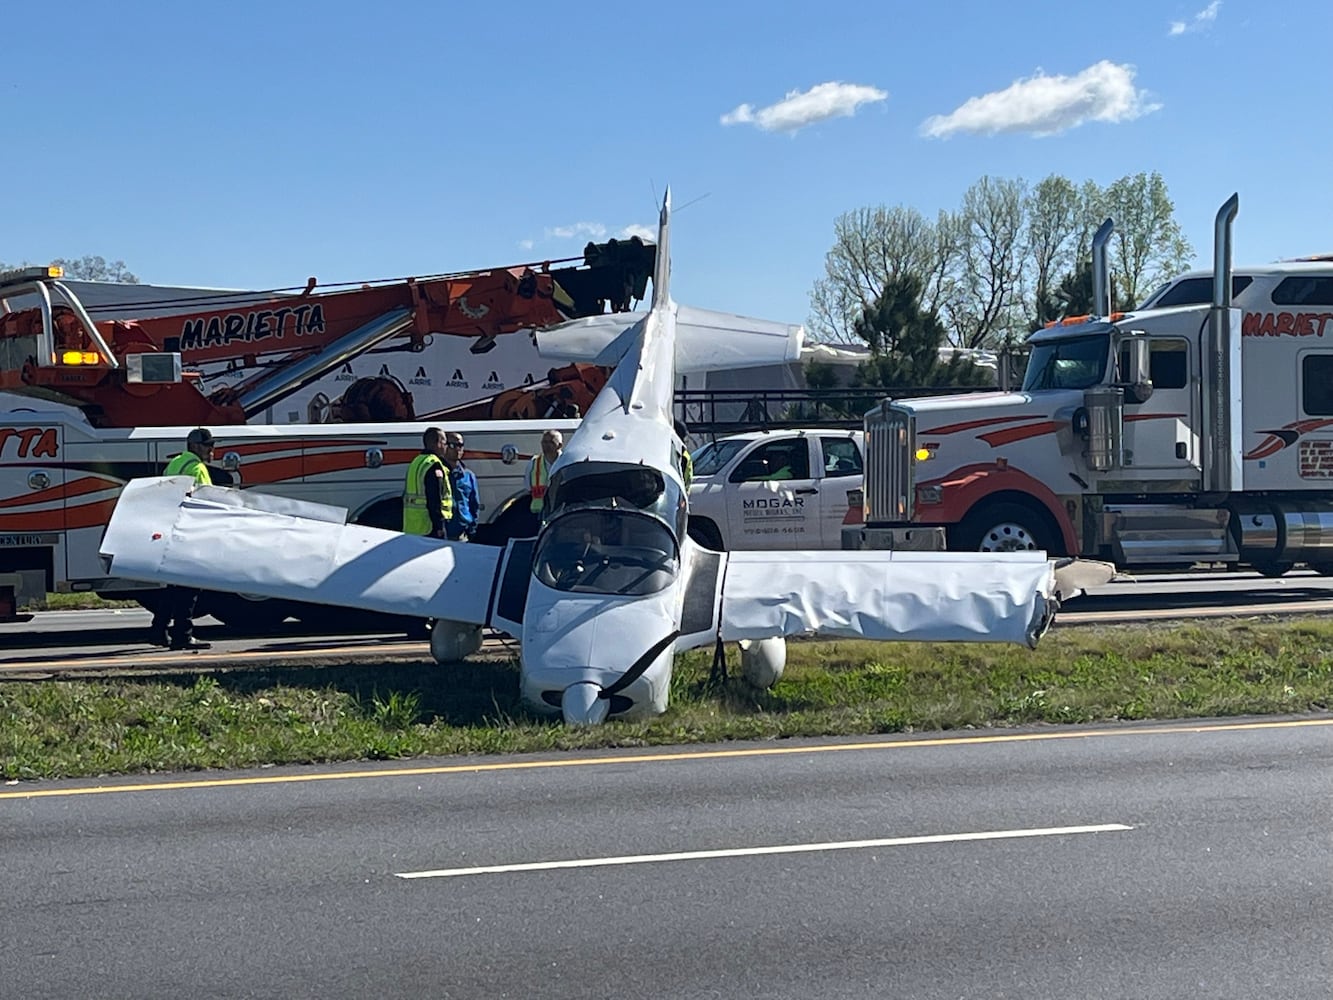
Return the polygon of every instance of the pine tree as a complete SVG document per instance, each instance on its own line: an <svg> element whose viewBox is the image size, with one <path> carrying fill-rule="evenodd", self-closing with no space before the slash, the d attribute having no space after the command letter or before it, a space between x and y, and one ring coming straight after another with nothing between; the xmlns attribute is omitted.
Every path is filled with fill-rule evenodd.
<svg viewBox="0 0 1333 1000"><path fill-rule="evenodd" d="M914 275L900 275L889 280L875 302L865 310L855 325L856 334L870 347L872 358L858 367L853 385L888 388L951 385L964 386L983 385L990 381L989 374L958 353L947 361L940 360L940 348L945 344L946 331L934 310L921 308L922 280Z"/></svg>

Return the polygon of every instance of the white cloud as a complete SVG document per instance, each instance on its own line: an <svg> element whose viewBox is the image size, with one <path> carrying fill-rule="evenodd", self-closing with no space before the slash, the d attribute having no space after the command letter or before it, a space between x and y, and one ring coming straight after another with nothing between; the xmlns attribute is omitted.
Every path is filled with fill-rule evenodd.
<svg viewBox="0 0 1333 1000"><path fill-rule="evenodd" d="M1194 31L1205 30L1214 23L1223 0L1213 0L1207 6L1198 12L1188 21L1173 21L1169 23L1168 34L1173 37Z"/></svg>
<svg viewBox="0 0 1333 1000"><path fill-rule="evenodd" d="M1016 81L1006 89L971 98L949 114L929 117L921 126L922 134L934 138L944 138L958 132L987 134L1006 133L1029 133L1039 136L1052 135L1091 121L1119 123L1132 120L1159 109L1162 105L1149 102L1147 92L1134 87L1135 70L1130 66L1103 60L1073 76L1048 76L1038 70L1036 76Z"/></svg>
<svg viewBox="0 0 1333 1000"><path fill-rule="evenodd" d="M641 239L652 241L656 240L656 229L636 223L624 226L612 233L611 228L601 223L584 221L568 225L545 228L542 240L526 238L519 241L518 246L525 251L534 249L539 243L546 244L569 240L604 242L609 236L619 240L625 240L638 235Z"/></svg>
<svg viewBox="0 0 1333 1000"><path fill-rule="evenodd" d="M793 133L806 126L837 117L851 117L862 104L879 102L888 99L888 93L871 86L838 82L826 82L815 85L805 92L789 91L782 101L756 110L752 104L744 103L720 117L721 125L752 124L763 130Z"/></svg>
<svg viewBox="0 0 1333 1000"><path fill-rule="evenodd" d="M560 239L587 238L597 241L604 239L607 232L607 227L601 223L585 222L577 222L572 225L555 227L546 229L545 234L546 239Z"/></svg>

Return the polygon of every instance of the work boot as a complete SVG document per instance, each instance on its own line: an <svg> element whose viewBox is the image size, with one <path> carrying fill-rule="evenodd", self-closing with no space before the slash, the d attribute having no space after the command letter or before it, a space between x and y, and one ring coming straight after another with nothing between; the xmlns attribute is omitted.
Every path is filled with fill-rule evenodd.
<svg viewBox="0 0 1333 1000"><path fill-rule="evenodd" d="M150 645L167 648L170 644L166 631L150 630L148 640Z"/></svg>
<svg viewBox="0 0 1333 1000"><path fill-rule="evenodd" d="M184 640L173 640L169 648L174 651L197 651L211 648L211 643L191 638Z"/></svg>

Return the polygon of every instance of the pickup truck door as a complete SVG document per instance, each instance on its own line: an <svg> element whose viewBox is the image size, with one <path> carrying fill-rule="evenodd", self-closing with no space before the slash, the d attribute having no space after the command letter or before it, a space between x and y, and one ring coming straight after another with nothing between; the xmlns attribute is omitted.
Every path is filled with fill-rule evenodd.
<svg viewBox="0 0 1333 1000"><path fill-rule="evenodd" d="M847 491L862 487L863 457L858 443L853 435L826 434L818 437L822 478L817 482L820 517L820 548L841 549L841 532L848 509Z"/></svg>
<svg viewBox="0 0 1333 1000"><path fill-rule="evenodd" d="M820 546L819 482L811 476L811 440L802 434L760 440L739 459L728 476L726 499L728 533L727 548L737 550L812 548Z"/></svg>

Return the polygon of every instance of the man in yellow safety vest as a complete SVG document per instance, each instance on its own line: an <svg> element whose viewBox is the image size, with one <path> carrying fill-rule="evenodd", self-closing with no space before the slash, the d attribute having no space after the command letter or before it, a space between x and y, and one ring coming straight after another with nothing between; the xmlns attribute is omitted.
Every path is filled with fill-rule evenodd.
<svg viewBox="0 0 1333 1000"><path fill-rule="evenodd" d="M403 503L403 532L441 539L447 538L447 525L453 515L454 498L451 479L445 463L445 434L439 427L429 427L423 434L423 450L408 466Z"/></svg>
<svg viewBox="0 0 1333 1000"><path fill-rule="evenodd" d="M407 470L403 503L403 532L438 539L447 539L447 527L454 514L454 495L451 477L445 463L446 435L439 427L429 427L422 434L422 452L412 460ZM408 638L423 639L429 636L429 621L412 621L406 630Z"/></svg>
<svg viewBox="0 0 1333 1000"><path fill-rule="evenodd" d="M199 650L211 648L211 643L193 639L193 616L199 593L196 589L177 586L166 586L155 608L150 629L150 642L154 645L168 647L173 650ZM170 460L162 474L166 476L191 476L196 485L212 485L211 477L206 463L213 457L214 439L210 431L204 428L197 428L188 434L184 451Z"/></svg>
<svg viewBox="0 0 1333 1000"><path fill-rule="evenodd" d="M541 451L530 460L527 472L527 480L530 498L530 511L536 518L539 525L550 475L550 468L560 456L563 446L563 437L560 431L548 428L543 434L541 440Z"/></svg>

